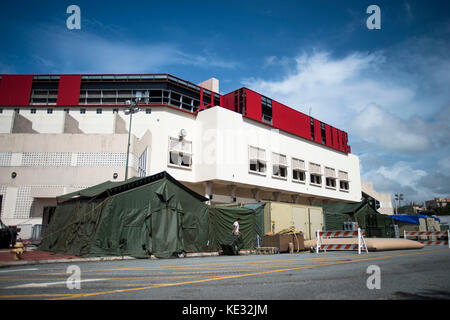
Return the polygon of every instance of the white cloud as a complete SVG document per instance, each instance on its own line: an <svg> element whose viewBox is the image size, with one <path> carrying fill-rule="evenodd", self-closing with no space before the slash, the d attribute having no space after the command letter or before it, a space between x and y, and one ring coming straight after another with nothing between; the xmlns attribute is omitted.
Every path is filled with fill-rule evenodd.
<svg viewBox="0 0 450 320"><path fill-rule="evenodd" d="M170 65L186 65L204 68L236 68L239 63L224 60L212 53L194 54L180 48L173 44L161 43L149 43L124 40L120 38L112 39L82 30L77 32L65 30L56 31L50 28L41 30L41 34L47 34L46 50L33 50L35 61L54 73L74 72L83 73L128 73L161 72Z"/></svg>
<svg viewBox="0 0 450 320"><path fill-rule="evenodd" d="M432 192L421 186L420 181L429 174L425 170L415 169L409 164L402 161L400 161L391 166L382 166L376 169L371 170L361 175L362 181L373 181L375 188L378 192L394 194L397 193L402 193L405 195L405 199L412 200L416 199L419 200L424 200L432 195Z"/></svg>
<svg viewBox="0 0 450 320"><path fill-rule="evenodd" d="M245 85L288 105L306 113L312 107L312 116L334 125L344 127L353 113L362 110L368 105L374 103L381 105L397 106L406 104L413 99L414 93L411 89L400 84L393 85L386 81L378 81L372 74L378 75L386 59L381 52L369 54L365 53L354 53L339 59L332 58L331 53L322 51L309 54L304 53L295 58L295 68L281 80L274 81L261 79L247 79L243 81ZM275 57L270 57L270 62L277 61Z"/></svg>
<svg viewBox="0 0 450 320"><path fill-rule="evenodd" d="M427 151L432 148L431 142L427 135L426 125L423 120L417 118L405 121L386 111L373 103L364 109L354 117L349 127L353 134L373 143L385 150L400 153L414 153Z"/></svg>
<svg viewBox="0 0 450 320"><path fill-rule="evenodd" d="M450 172L450 156L447 156L447 157L440 160L439 159L438 165L439 165L438 169L443 173L449 174ZM450 180L449 183L450 185Z"/></svg>
<svg viewBox="0 0 450 320"><path fill-rule="evenodd" d="M450 92L448 88L450 65L443 54L450 46L430 39L411 39L400 45L372 53L354 52L341 57L335 57L329 52L320 51L307 54L303 53L292 59L294 67L287 71L281 79L246 79L242 82L252 89L305 113L312 107L312 116L339 128L349 132L350 146L354 141L357 148L352 148L352 152L364 154L360 159L363 179L374 182L375 188L381 192L395 193L400 192L421 200L448 189L445 175L436 168L448 168L450 161L443 159L449 155L450 139ZM265 61L266 65L288 60L272 56Z"/></svg>

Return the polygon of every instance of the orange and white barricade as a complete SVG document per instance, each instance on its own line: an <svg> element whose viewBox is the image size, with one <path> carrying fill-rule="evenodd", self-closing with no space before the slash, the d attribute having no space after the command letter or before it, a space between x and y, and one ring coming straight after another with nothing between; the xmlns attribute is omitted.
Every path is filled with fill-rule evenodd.
<svg viewBox="0 0 450 320"><path fill-rule="evenodd" d="M364 237L366 236L365 232L359 228L356 230L352 230L330 231L320 231L320 230L316 232L316 253L319 253L321 249L326 252L328 250L348 250L352 251L357 249L359 255L363 249L368 253L368 250L365 241ZM340 238L357 238L359 243L350 244L346 243L338 244L335 243L331 244L325 244L323 239Z"/></svg>
<svg viewBox="0 0 450 320"><path fill-rule="evenodd" d="M445 245L449 247L450 249L450 230L444 232L432 231L404 231L404 239L407 239L407 237L415 237L424 236L429 237L433 236L442 237L447 237L447 240L418 240L418 242L420 242L427 246L430 245Z"/></svg>

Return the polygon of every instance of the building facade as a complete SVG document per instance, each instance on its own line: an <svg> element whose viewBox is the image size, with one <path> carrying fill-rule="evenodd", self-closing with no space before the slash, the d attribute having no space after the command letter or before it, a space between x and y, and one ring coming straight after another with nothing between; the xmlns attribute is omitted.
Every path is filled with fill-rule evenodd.
<svg viewBox="0 0 450 320"><path fill-rule="evenodd" d="M429 200L425 201L425 205L427 209L431 209L440 208L446 207L450 202L450 198L444 198L436 197L432 200Z"/></svg>
<svg viewBox="0 0 450 320"><path fill-rule="evenodd" d="M2 75L0 81L0 183L1 217L5 224L24 225L47 224L57 196L110 180L124 180L128 134L130 127L130 115L125 114L126 101L139 97L141 111L132 115L130 151L127 177L151 175L164 170L187 186L210 199L211 203L249 202L271 200L311 205L335 201L357 202L361 200L361 184L358 157L352 154L348 142L347 133L246 88L242 88L224 95L218 93L218 80L211 79L197 85L167 74L148 74L144 75Z"/></svg>
<svg viewBox="0 0 450 320"><path fill-rule="evenodd" d="M370 199L374 199L376 202L376 210L380 213L390 215L394 214L394 209L392 204L391 195L386 193L380 193L375 190L372 182L362 182L361 185L363 198Z"/></svg>

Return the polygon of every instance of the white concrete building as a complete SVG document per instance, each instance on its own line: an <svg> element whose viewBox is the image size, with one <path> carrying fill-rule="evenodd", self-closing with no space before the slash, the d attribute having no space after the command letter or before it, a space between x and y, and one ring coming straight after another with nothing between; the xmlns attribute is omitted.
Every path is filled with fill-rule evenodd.
<svg viewBox="0 0 450 320"><path fill-rule="evenodd" d="M350 153L346 133L245 88L223 95L208 89L218 90L218 80L203 82L212 86L205 88L168 75L144 75L24 76L2 75L0 86L0 177L1 220L8 225L31 225L47 223L58 196L109 180L124 180L129 122L130 116L124 113L126 99L142 96L141 111L133 115L128 176L145 176L165 171L195 191L208 197L212 203L248 202L271 200L311 205L334 201L356 202L361 200L361 183L358 157Z"/></svg>
<svg viewBox="0 0 450 320"><path fill-rule="evenodd" d="M379 206L380 207L376 210L382 214L386 214L390 215L394 214L394 209L392 204L391 195L386 193L380 193L375 190L372 182L362 182L361 184L362 190L362 194L364 198L371 198L377 201Z"/></svg>

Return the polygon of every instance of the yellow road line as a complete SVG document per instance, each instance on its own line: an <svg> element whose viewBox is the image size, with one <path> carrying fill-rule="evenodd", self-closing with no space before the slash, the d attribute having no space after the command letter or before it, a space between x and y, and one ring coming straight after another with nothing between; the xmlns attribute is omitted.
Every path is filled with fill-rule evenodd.
<svg viewBox="0 0 450 320"><path fill-rule="evenodd" d="M449 251L444 249L442 250L437 250L421 252L417 252L376 256L372 256L367 258L356 258L352 260L340 261L322 264L312 265L304 265L297 267L278 269L251 273L232 275L228 275L204 279L173 283L154 284L146 286L140 286L133 288L94 292L90 293L70 294L62 294L56 295L46 294L18 295L0 296L0 298L13 298L36 297L57 297L53 299L73 299L99 295L103 295L115 293L119 293L151 289L161 287L176 286L199 283L228 279L261 275L266 274L305 269L319 267L350 263L355 262L367 261L392 258L396 257L423 254L430 252L443 251ZM330 257L328 258L343 259L344 255L340 257Z"/></svg>
<svg viewBox="0 0 450 320"><path fill-rule="evenodd" d="M225 262L221 263L199 264L193 264L173 266L159 266L147 267L125 268L97 269L89 270L82 270L82 273L89 272L115 271L124 271L129 270L140 271L162 270L175 269L183 269L195 267L222 266L230 265L237 266L250 264L273 263L284 262L282 261L291 262L301 261L318 260L333 260L349 258L358 258L358 256L353 255L351 256L329 257L321 257L305 259L299 259L265 260L258 261L238 262ZM62 272L60 273L53 273L35 274L38 275L62 275L67 273ZM216 270L220 268L214 268ZM222 268L225 269L225 267Z"/></svg>
<svg viewBox="0 0 450 320"><path fill-rule="evenodd" d="M342 264L347 264L351 262L355 262L368 261L391 258L401 256L420 254L424 254L427 252L415 252L417 253L402 254L382 256L373 257L369 258L357 259L350 261L341 261L322 264L312 265L290 268L271 270L260 272L243 274L223 276L205 279L182 282L174 283L161 284L149 286L139 287L127 289L104 291L89 293L85 293L75 294L71 296L60 297L49 300L56 300L69 299L84 298L92 296L109 294L114 293L121 293L126 292L146 290L154 288L185 285L190 284L201 283L220 280L238 278L254 276L266 274L284 272L288 271L292 271L309 268L328 266Z"/></svg>
<svg viewBox="0 0 450 320"><path fill-rule="evenodd" d="M40 297L53 297L68 296L73 294L25 294L23 295L9 295L1 296L2 299L13 298L23 298Z"/></svg>

